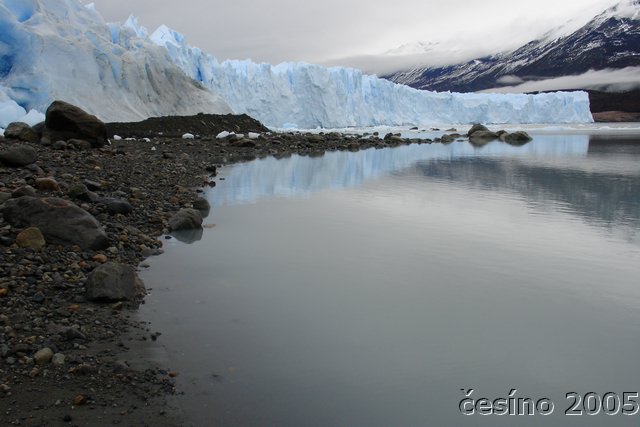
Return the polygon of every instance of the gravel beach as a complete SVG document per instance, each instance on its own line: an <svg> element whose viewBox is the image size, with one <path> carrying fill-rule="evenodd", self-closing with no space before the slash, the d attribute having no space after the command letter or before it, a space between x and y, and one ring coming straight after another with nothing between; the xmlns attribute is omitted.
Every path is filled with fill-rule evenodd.
<svg viewBox="0 0 640 427"><path fill-rule="evenodd" d="M84 141L74 139L40 142L26 134L18 139L0 138L0 267L0 424L22 426L181 425L179 410L167 406L166 396L176 392L173 378L180 374L143 358L145 342L161 339L160 334L134 318L137 305L144 302L144 289L137 279L135 269L144 268L143 259L162 254L163 236L176 228L176 213L207 210L208 206L199 196L205 186L215 186L216 167L268 156L283 157L293 154L317 156L326 151L377 148L433 141L404 139L398 136L284 133L272 133L248 116L199 115L153 119L138 123L114 123L106 125L110 144L97 148ZM93 284L114 269L118 281L128 276L131 286L121 294L105 296ZM71 218L85 227L64 237L59 231L68 225L56 222ZM221 131L235 132L223 138L216 137ZM40 217L40 229L32 225Z"/></svg>

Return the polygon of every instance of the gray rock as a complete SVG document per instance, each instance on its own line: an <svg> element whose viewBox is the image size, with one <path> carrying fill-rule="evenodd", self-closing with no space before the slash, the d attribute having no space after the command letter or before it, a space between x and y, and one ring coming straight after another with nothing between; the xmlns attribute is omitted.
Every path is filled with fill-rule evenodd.
<svg viewBox="0 0 640 427"><path fill-rule="evenodd" d="M127 201L122 199L112 198L104 198L100 201L106 208L110 214L128 214L132 212L135 208Z"/></svg>
<svg viewBox="0 0 640 427"><path fill-rule="evenodd" d="M26 142L37 143L41 140L38 134L32 127L25 123L21 122L14 122L9 124L5 130L4 134L5 138L10 139L15 139Z"/></svg>
<svg viewBox="0 0 640 427"><path fill-rule="evenodd" d="M489 131L489 130L486 126L479 124L474 124L471 128L467 133L466 135L469 137L473 134L478 131Z"/></svg>
<svg viewBox="0 0 640 427"><path fill-rule="evenodd" d="M83 183L89 191L98 191L102 190L102 184L98 182L89 180L84 180Z"/></svg>
<svg viewBox="0 0 640 427"><path fill-rule="evenodd" d="M496 133L489 131L481 131L481 130L473 133L469 138L470 143L477 146L481 146L499 138L499 137Z"/></svg>
<svg viewBox="0 0 640 427"><path fill-rule="evenodd" d="M202 239L204 231L201 227L197 229L193 229L174 231L171 232L171 235L181 242L189 244L199 241Z"/></svg>
<svg viewBox="0 0 640 427"><path fill-rule="evenodd" d="M52 350L49 348L43 348L34 354L33 358L36 364L41 365L48 364L51 360L52 359L54 354Z"/></svg>
<svg viewBox="0 0 640 427"><path fill-rule="evenodd" d="M76 149L77 150L88 150L92 148L93 147L91 143L83 139L76 139L74 138L67 141L68 145Z"/></svg>
<svg viewBox="0 0 640 427"><path fill-rule="evenodd" d="M447 144L451 143L455 141L455 137L454 136L445 134L441 138L441 143L446 144Z"/></svg>
<svg viewBox="0 0 640 427"><path fill-rule="evenodd" d="M92 147L98 148L103 146L108 143L106 125L96 117L73 105L62 101L54 101L48 108L46 112L45 127L43 131L43 139L47 141L54 142L60 140L67 141L71 139L78 139L88 141Z"/></svg>
<svg viewBox="0 0 640 427"><path fill-rule="evenodd" d="M65 364L65 360L66 358L64 354L59 353L55 353L52 358L51 361L54 365L61 366L62 366Z"/></svg>
<svg viewBox="0 0 640 427"><path fill-rule="evenodd" d="M86 340L87 338L82 332L75 328L70 327L70 328L65 329L61 334L66 340L71 341L72 341L76 339L81 340Z"/></svg>
<svg viewBox="0 0 640 427"><path fill-rule="evenodd" d="M113 302L125 300L131 300L144 292L144 286L141 280L137 276L136 272L131 266L117 263L105 263L93 270L89 275L85 286L86 290L85 296L89 301L106 302Z"/></svg>
<svg viewBox="0 0 640 427"><path fill-rule="evenodd" d="M98 221L90 214L71 202L60 198L38 198L26 196L6 201L0 208L5 220L14 227L22 228L33 226L38 227L49 243L67 245L77 245L84 249L103 249L107 247L109 242L105 232Z"/></svg>
<svg viewBox="0 0 640 427"><path fill-rule="evenodd" d="M527 132L521 131L517 131L515 132L506 134L501 136L501 139L505 142L512 145L523 145L529 142L533 139Z"/></svg>
<svg viewBox="0 0 640 427"><path fill-rule="evenodd" d="M58 140L60 141L56 141L52 144L52 148L55 150L66 150L68 147L67 143L64 141Z"/></svg>
<svg viewBox="0 0 640 427"><path fill-rule="evenodd" d="M36 195L36 191L32 186L28 185L24 185L14 190L11 194L12 198L17 198L25 196L35 197Z"/></svg>
<svg viewBox="0 0 640 427"><path fill-rule="evenodd" d="M210 211L211 207L209 201L203 198L197 198L192 204L193 208L201 212L201 216L204 217L208 215Z"/></svg>
<svg viewBox="0 0 640 427"><path fill-rule="evenodd" d="M0 153L0 162L11 167L20 167L35 163L37 160L37 152L32 147L25 145L20 145L16 146L13 146L1 152Z"/></svg>
<svg viewBox="0 0 640 427"><path fill-rule="evenodd" d="M5 192L0 192L0 205L4 203L4 202L8 200L12 197L11 193Z"/></svg>
<svg viewBox="0 0 640 427"><path fill-rule="evenodd" d="M128 372L131 370L127 362L122 360L118 360L114 362L113 361L112 368L114 373L119 374L123 373Z"/></svg>
<svg viewBox="0 0 640 427"><path fill-rule="evenodd" d="M50 177L45 177L41 178L37 178L34 183L35 187L39 190L45 191L56 192L60 191L60 187L58 183L54 178Z"/></svg>
<svg viewBox="0 0 640 427"><path fill-rule="evenodd" d="M35 250L39 250L43 249L46 245L46 241L41 231L36 227L29 227L19 233L16 237L16 243L19 247L26 248L30 248Z"/></svg>
<svg viewBox="0 0 640 427"><path fill-rule="evenodd" d="M83 184L74 184L69 187L67 191L67 195L73 199L80 199L84 201L89 201L89 191L87 187Z"/></svg>
<svg viewBox="0 0 640 427"><path fill-rule="evenodd" d="M37 293L33 295L31 299L33 302L40 303L44 302L45 298L44 294L41 292L37 292Z"/></svg>
<svg viewBox="0 0 640 427"><path fill-rule="evenodd" d="M198 210L190 208L182 209L169 219L169 225L170 231L188 230L195 229L200 229L202 226L203 219L201 214Z"/></svg>

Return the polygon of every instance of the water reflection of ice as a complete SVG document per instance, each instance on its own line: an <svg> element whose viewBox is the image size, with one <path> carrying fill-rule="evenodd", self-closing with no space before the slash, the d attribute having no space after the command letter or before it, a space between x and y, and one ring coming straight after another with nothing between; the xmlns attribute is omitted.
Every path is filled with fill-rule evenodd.
<svg viewBox="0 0 640 427"><path fill-rule="evenodd" d="M520 148L497 141L492 142L481 148L474 147L465 141L455 142L449 145L439 144L416 144L393 148L373 149L357 152L331 152L317 158L304 157L296 155L283 159L268 158L232 166L224 171L225 182L208 192L208 197L214 207L226 204L249 203L268 196L294 197L329 188L341 188L361 185L367 180L386 175L413 165L418 161L431 160L450 160L467 157L479 157L537 158L544 159L564 157L583 157L587 155L590 138L586 135L565 135L540 135L532 142Z"/></svg>

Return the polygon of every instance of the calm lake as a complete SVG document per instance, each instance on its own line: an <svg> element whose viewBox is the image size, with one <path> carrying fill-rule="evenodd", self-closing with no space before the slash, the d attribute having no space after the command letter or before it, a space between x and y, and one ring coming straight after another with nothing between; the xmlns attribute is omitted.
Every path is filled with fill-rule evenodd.
<svg viewBox="0 0 640 427"><path fill-rule="evenodd" d="M517 148L498 141L476 148L467 142L407 146L390 149L329 153L317 158L294 156L279 160L269 158L222 169L217 186L206 194L213 207L202 238L189 244L172 239L165 242L166 254L147 260L151 266L141 276L152 291L139 315L161 334L154 350L166 366L178 372L178 385L185 395L176 397L186 414L185 425L251 426L638 426L640 414L624 416L640 403L640 135L565 133L536 135L533 142ZM529 415L481 415L488 401L510 398L529 398L553 413ZM571 412L582 411L583 415L564 415L577 398L565 396L572 391L586 398ZM473 403L461 402L471 388ZM473 415L461 414L471 407Z"/></svg>

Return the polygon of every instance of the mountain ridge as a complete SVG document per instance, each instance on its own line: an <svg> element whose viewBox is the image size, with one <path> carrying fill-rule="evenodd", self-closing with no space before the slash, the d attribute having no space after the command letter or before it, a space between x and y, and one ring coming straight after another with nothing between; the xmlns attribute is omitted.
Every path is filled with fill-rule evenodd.
<svg viewBox="0 0 640 427"><path fill-rule="evenodd" d="M522 83L570 75L579 75L592 70L622 69L628 67L640 67L640 0L625 0L599 14L581 28L569 34L563 34L561 29L554 30L546 36L528 43L517 49L479 58L463 63L439 67L420 67L383 76L389 80L419 89L443 91L471 92L518 85Z"/></svg>

